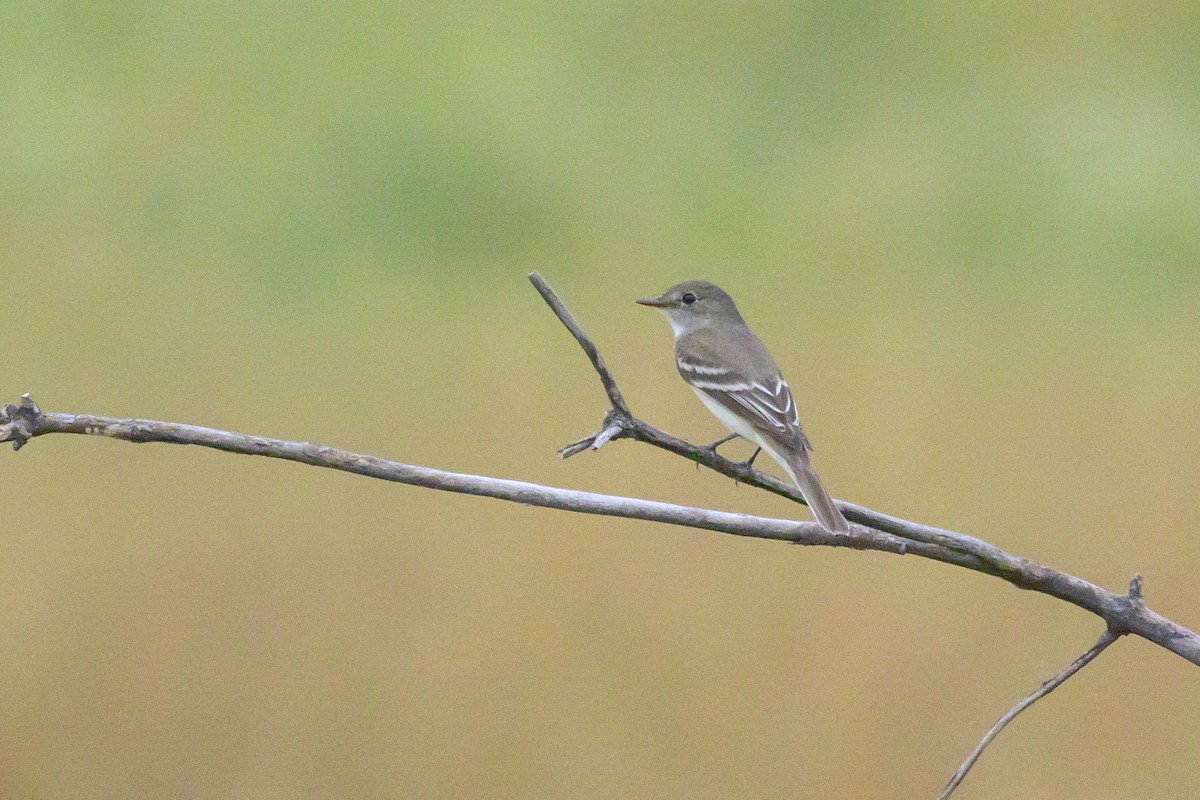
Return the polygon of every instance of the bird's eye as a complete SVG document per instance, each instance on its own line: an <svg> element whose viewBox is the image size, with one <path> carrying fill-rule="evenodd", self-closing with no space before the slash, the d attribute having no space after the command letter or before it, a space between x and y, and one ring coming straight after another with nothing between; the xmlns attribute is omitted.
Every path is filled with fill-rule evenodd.
<svg viewBox="0 0 1200 800"><path fill-rule="evenodd" d="M694 294L689 292L684 294L681 299L684 305L690 305L696 302L697 298Z"/></svg>

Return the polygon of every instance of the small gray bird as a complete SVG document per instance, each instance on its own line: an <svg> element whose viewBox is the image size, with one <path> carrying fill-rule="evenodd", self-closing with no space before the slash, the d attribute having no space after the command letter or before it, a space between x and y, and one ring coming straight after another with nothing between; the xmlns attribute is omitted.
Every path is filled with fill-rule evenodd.
<svg viewBox="0 0 1200 800"><path fill-rule="evenodd" d="M849 525L822 486L807 454L812 448L800 424L798 412L789 387L763 343L750 331L730 296L714 284L702 281L689 281L675 285L658 297L638 300L640 304L657 308L667 316L675 335L675 355L678 371L704 404L734 435L715 443L719 444L739 436L753 443L777 461L796 484L820 525L832 533L848 533Z"/></svg>

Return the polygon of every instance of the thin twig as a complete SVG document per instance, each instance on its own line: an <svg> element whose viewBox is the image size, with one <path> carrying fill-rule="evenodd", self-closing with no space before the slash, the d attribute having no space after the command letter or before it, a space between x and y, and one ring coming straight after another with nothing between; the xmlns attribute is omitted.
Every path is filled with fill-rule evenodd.
<svg viewBox="0 0 1200 800"><path fill-rule="evenodd" d="M1006 725L1027 708L1050 693L1093 660L1121 636L1111 629L1106 629L1097 642L1062 671L1042 684L1037 690L1022 700L996 722L950 779L938 800L946 800L958 787L979 758L983 751L996 737Z"/></svg>
<svg viewBox="0 0 1200 800"><path fill-rule="evenodd" d="M530 281L583 348L600 378L612 406L620 413L628 416L632 415L616 384L615 380L611 375L597 349L568 311L562 302L536 271L529 275Z"/></svg>
<svg viewBox="0 0 1200 800"><path fill-rule="evenodd" d="M929 557L952 563L944 554L950 552L973 556L974 570L999 577L1020 588L1032 590L1069 602L1102 618L1108 626L1140 635L1200 666L1200 635L1147 609L1138 598L1114 594L1081 579L1009 553L978 538L894 517L849 502L835 501L849 521L936 548ZM648 443L703 465L738 482L764 489L802 503L804 498L796 488L740 462L733 462L707 448L673 437L632 416L622 398L620 405L613 402L599 431L569 445L559 452L566 457L585 450L614 423L622 429L614 438L627 438ZM544 279L535 271L528 278L590 358L610 399L621 396L596 347Z"/></svg>

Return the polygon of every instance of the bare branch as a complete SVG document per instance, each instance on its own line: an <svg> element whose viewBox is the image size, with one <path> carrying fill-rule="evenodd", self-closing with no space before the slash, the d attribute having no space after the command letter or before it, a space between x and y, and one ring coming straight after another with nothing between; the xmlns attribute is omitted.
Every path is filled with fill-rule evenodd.
<svg viewBox="0 0 1200 800"><path fill-rule="evenodd" d="M848 520L873 529L937 548L933 550L922 549L921 555L999 577L1020 588L1036 591L1069 602L1102 618L1110 629L1135 633L1200 666L1200 635L1147 609L1137 593L1122 597L1081 579L1012 554L975 537L898 518L844 501L835 501ZM629 438L657 446L738 481L804 503L801 493L794 487L740 462L729 461L710 449L673 437L633 417L623 399L606 413L601 430L562 449L563 457L584 451L614 424L621 430L611 438ZM593 343L543 278L536 271L528 277L591 359L611 400L622 397ZM947 552L972 557L964 563L948 558Z"/></svg>
<svg viewBox="0 0 1200 800"><path fill-rule="evenodd" d="M985 749L1012 719L1036 702L1050 693L1089 663L1120 637L1120 633L1106 629L1097 642L1062 671L1042 684L1037 690L1022 700L995 723L948 782L938 800L946 800L959 786Z"/></svg>
<svg viewBox="0 0 1200 800"><path fill-rule="evenodd" d="M155 442L202 446L232 453L271 457L431 489L495 498L533 506L665 523L744 536L807 545L840 547L902 554L909 553L973 569L982 567L974 557L858 526L848 534L833 535L814 523L804 523L547 486L525 482L452 472L401 463L307 442L294 442L172 422L42 412L30 403L7 406L0 414L0 441L19 441L54 433L86 434L137 443Z"/></svg>

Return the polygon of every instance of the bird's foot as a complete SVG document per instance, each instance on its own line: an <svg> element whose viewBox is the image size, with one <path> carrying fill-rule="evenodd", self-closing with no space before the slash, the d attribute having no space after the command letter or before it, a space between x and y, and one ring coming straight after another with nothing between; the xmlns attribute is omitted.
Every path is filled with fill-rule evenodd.
<svg viewBox="0 0 1200 800"><path fill-rule="evenodd" d="M752 467L755 460L762 450L759 446L750 457L746 460L740 463L740 465L748 469Z"/></svg>
<svg viewBox="0 0 1200 800"><path fill-rule="evenodd" d="M717 457L719 454L717 449L720 445L737 438L737 434L732 434L730 435L710 444L706 446L702 446L698 448L706 453L711 457ZM696 462L697 469L700 462Z"/></svg>

